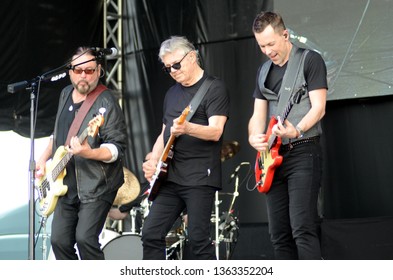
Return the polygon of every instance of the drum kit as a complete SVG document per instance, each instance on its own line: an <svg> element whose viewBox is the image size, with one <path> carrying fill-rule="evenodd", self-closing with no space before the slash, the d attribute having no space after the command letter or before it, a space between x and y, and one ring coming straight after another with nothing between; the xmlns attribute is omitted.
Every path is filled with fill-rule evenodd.
<svg viewBox="0 0 393 280"><path fill-rule="evenodd" d="M129 205L131 208L122 220L112 218L108 216L107 221L99 237L99 241L102 249L107 260L142 260L142 254L143 252L141 238L143 223L149 212L151 203L144 194L148 186L142 188L138 180L134 174L126 168L123 168L125 178L125 182L120 188L113 204L114 208L124 205ZM233 207L235 199L239 196L237 184L233 193L224 193L216 192L215 205L211 220L215 229L213 243L216 249L216 253L217 259L220 259L220 244L225 243L225 259L229 259L232 255L234 246L236 244L239 229L237 217L234 214ZM168 260L181 260L183 259L187 242L187 215L182 215L176 221L166 237L166 254ZM240 147L236 141L225 141L222 146L221 155L221 161L223 162L231 158L239 151ZM218 196L225 195L233 196L228 211L219 214L219 206L222 202Z"/></svg>

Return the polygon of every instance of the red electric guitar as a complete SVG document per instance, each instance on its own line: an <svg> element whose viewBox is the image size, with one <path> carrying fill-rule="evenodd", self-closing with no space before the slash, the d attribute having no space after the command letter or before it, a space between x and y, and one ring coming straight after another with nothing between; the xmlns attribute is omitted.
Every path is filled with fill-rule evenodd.
<svg viewBox="0 0 393 280"><path fill-rule="evenodd" d="M256 187L259 192L263 193L267 193L270 189L275 171L277 167L281 165L283 159L281 155L279 155L279 149L282 143L281 138L271 133L274 125L278 123L277 117L272 116L270 120L266 134L266 137L268 145L267 150L257 153L255 165L255 169ZM283 123L291 111L294 104L300 103L301 96L305 93L305 88L301 87L291 98L283 113L280 117Z"/></svg>

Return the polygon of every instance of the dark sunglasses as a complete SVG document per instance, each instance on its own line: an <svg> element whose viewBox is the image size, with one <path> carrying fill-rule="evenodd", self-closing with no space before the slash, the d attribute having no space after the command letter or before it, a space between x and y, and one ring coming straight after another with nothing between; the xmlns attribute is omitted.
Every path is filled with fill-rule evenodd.
<svg viewBox="0 0 393 280"><path fill-rule="evenodd" d="M190 52L186 53L182 59L178 62L173 64L174 65L168 66L164 66L163 69L166 73L170 74L171 72L171 68L175 69L176 70L182 69L181 68L181 63L183 60Z"/></svg>
<svg viewBox="0 0 393 280"><path fill-rule="evenodd" d="M71 68L72 71L76 74L82 74L82 72L85 72L85 74L89 75L93 74L96 70L98 68L89 68L85 69L77 68Z"/></svg>

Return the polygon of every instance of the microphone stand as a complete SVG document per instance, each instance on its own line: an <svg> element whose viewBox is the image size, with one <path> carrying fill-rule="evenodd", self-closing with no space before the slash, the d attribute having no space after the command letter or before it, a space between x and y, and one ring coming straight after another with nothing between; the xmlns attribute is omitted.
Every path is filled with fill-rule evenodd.
<svg viewBox="0 0 393 280"><path fill-rule="evenodd" d="M29 184L29 232L28 239L29 237L28 244L28 260L35 260L35 239L34 241L35 233L35 203L34 192L35 184L34 186L35 175L35 171L34 148L34 133L35 125L34 127L35 113L34 115L35 109L35 99L37 91L37 81L33 81L30 88L31 89L30 98L31 102L30 111L30 150L29 173L30 177Z"/></svg>
<svg viewBox="0 0 393 280"><path fill-rule="evenodd" d="M35 190L35 170L36 166L34 153L35 147L34 141L35 129L35 112L36 96L39 92L39 88L41 81L56 81L66 76L65 70L65 66L62 66L35 78L30 81L23 81L11 84L8 85L8 93L14 93L23 89L30 90L30 149L29 172L29 217L28 244L28 260L34 260L35 258L35 196L34 198Z"/></svg>

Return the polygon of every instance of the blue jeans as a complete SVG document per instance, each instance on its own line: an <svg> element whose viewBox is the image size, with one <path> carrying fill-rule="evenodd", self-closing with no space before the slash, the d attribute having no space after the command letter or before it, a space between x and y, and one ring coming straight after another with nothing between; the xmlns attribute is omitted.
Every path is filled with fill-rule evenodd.
<svg viewBox="0 0 393 280"><path fill-rule="evenodd" d="M280 167L276 169L272 185L266 196L269 224L269 231L275 254L275 259L321 259L321 253L319 237L319 229L317 205L322 173L322 155L319 143L305 143L293 147L292 150L280 152L283 157L283 161Z"/></svg>

